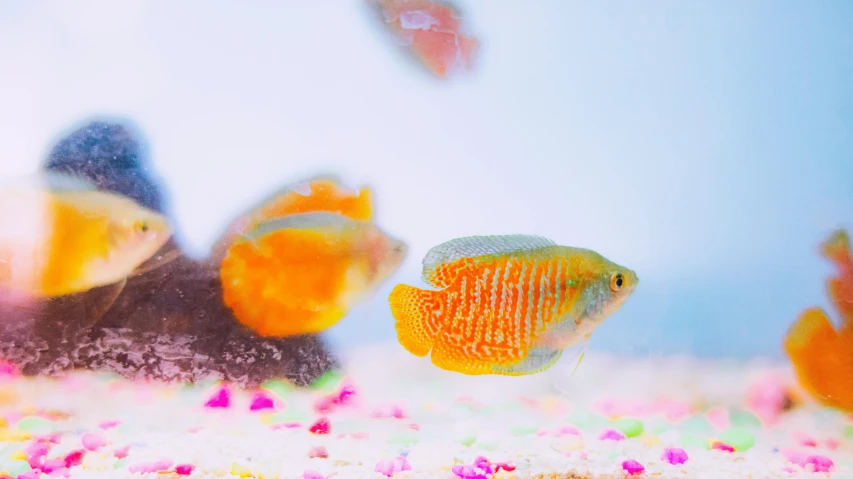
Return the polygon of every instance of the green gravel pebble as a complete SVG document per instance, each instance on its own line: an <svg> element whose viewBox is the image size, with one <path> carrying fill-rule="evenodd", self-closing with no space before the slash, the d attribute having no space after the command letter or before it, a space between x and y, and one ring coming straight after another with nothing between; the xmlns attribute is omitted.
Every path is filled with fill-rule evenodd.
<svg viewBox="0 0 853 479"><path fill-rule="evenodd" d="M288 409L287 410L274 414L270 416L270 423L291 422L305 420L308 416L305 412L297 409Z"/></svg>
<svg viewBox="0 0 853 479"><path fill-rule="evenodd" d="M55 423L47 419L35 416L28 416L21 419L16 426L18 430L36 433L36 434L40 434L52 432L55 430Z"/></svg>
<svg viewBox="0 0 853 479"><path fill-rule="evenodd" d="M413 430L403 430L391 435L388 440L389 443L406 447L408 447L417 443L419 438L417 432Z"/></svg>
<svg viewBox="0 0 853 479"><path fill-rule="evenodd" d="M845 426L843 433L845 437L849 439L853 439L853 424Z"/></svg>
<svg viewBox="0 0 853 479"><path fill-rule="evenodd" d="M582 429L598 429L607 425L610 421L604 417L590 412L577 411L569 415L568 422Z"/></svg>
<svg viewBox="0 0 853 479"><path fill-rule="evenodd" d="M684 431L702 434L708 434L712 432L713 428L709 421L703 415L694 415L685 419L679 424L679 428Z"/></svg>
<svg viewBox="0 0 853 479"><path fill-rule="evenodd" d="M538 428L534 426L526 425L516 425L511 428L511 433L515 436L522 436L535 434L538 430Z"/></svg>
<svg viewBox="0 0 853 479"><path fill-rule="evenodd" d="M458 443L466 446L470 446L476 442L477 438L476 434L471 433L461 436L456 442Z"/></svg>
<svg viewBox="0 0 853 479"><path fill-rule="evenodd" d="M695 434L689 433L685 433L679 438L679 443L681 447L692 447L703 448L707 447L707 441L706 439Z"/></svg>
<svg viewBox="0 0 853 479"><path fill-rule="evenodd" d="M498 443L494 441L484 440L486 441L479 441L476 443L477 447L484 450L493 451L497 449L498 447Z"/></svg>
<svg viewBox="0 0 853 479"><path fill-rule="evenodd" d="M744 428L736 427L731 427L721 433L718 439L723 442L735 448L736 451L740 452L745 451L753 447L755 443L755 438L753 434Z"/></svg>
<svg viewBox="0 0 853 479"><path fill-rule="evenodd" d="M612 425L626 435L625 436L629 438L641 435L644 431L644 425L642 421L632 418L621 418L614 421Z"/></svg>
<svg viewBox="0 0 853 479"><path fill-rule="evenodd" d="M729 409L729 419L732 426L743 428L750 428L759 429L763 426L761 420L754 414L748 411L736 408Z"/></svg>
<svg viewBox="0 0 853 479"><path fill-rule="evenodd" d="M288 397L292 393L294 389L292 385L283 380L277 379L271 379L261 384L261 388L273 393L280 398L284 399Z"/></svg>
<svg viewBox="0 0 853 479"><path fill-rule="evenodd" d="M32 468L28 462L24 460L12 460L5 464L4 468L11 476L16 477L27 472L31 471Z"/></svg>
<svg viewBox="0 0 853 479"><path fill-rule="evenodd" d="M311 389L329 392L334 391L342 381L343 377L339 372L332 370L323 374L314 381L311 385Z"/></svg>
<svg viewBox="0 0 853 479"><path fill-rule="evenodd" d="M114 463L113 468L116 469L122 468L126 466L128 462L128 461L127 457L119 459Z"/></svg>

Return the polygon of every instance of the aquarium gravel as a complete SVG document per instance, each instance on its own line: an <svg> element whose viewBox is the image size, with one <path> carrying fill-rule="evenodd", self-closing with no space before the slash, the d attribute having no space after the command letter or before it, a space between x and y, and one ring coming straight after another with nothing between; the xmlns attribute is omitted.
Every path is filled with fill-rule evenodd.
<svg viewBox="0 0 853 479"><path fill-rule="evenodd" d="M25 378L5 370L1 390L0 477L54 477L331 478L689 478L742 478L853 477L853 422L842 414L807 403L768 416L768 405L754 402L771 377L791 380L786 366L756 361L745 363L678 358L621 359L590 352L571 379L572 364L560 363L547 373L526 377L466 376L439 370L425 360L408 355L397 345L352 351L346 355L347 375L328 373L307 389L297 389L285 381L273 380L254 391L219 382L189 386L134 382L112 376L77 373L63 379Z"/></svg>

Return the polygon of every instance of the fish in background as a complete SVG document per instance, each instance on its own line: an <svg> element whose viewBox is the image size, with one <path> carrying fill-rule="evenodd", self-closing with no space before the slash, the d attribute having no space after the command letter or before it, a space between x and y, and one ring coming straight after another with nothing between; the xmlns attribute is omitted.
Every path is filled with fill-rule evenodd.
<svg viewBox="0 0 853 479"><path fill-rule="evenodd" d="M372 190L368 187L362 187L357 190L353 190L341 185L339 179L330 175L314 177L295 185L288 186L270 195L231 224L213 247L212 258L221 258L238 236L255 227L261 222L275 218L294 214L310 212L327 212L339 214L356 220L371 221L373 217L372 200Z"/></svg>
<svg viewBox="0 0 853 479"><path fill-rule="evenodd" d="M388 235L373 223L369 189L364 188L357 192L343 188L334 179L313 179L306 190L289 190L264 203L242 219L237 227L229 230L233 238L226 251L220 269L224 301L233 312L238 321L263 336L287 337L324 331L342 319L351 308L370 298L377 288L399 267L407 252L406 243Z"/></svg>
<svg viewBox="0 0 853 479"><path fill-rule="evenodd" d="M509 235L505 236L477 236L455 239L432 248L423 260L423 281L440 290L426 290L401 284L392 289L389 300L400 344L413 355L423 357L430 353L432 363L442 369L470 375L494 374L516 376L543 372L557 362L565 349L586 341L603 320L620 308L637 286L638 279L634 271L614 263L592 250L557 245L553 241L536 236Z"/></svg>
<svg viewBox="0 0 853 479"><path fill-rule="evenodd" d="M368 0L369 5L378 12L380 20L388 31L417 58L419 62L435 76L443 79L458 71L467 70L472 67L479 44L478 40L466 34L462 27L461 16L458 10L448 3L432 0Z"/></svg>
<svg viewBox="0 0 853 479"><path fill-rule="evenodd" d="M108 285L114 285L106 294L114 299L120 292L128 276L139 273L139 267L155 255L171 236L171 230L165 217L121 195L97 189L95 185L81 178L57 172L45 172L12 181L0 188L0 290L9 298L52 298L85 291ZM148 267L156 267L150 261Z"/></svg>
<svg viewBox="0 0 853 479"><path fill-rule="evenodd" d="M821 308L810 308L804 311L788 331L783 343L783 347L793 366L799 383L809 394L824 405L853 413L853 263L848 234L842 230L836 230L820 247L821 255L836 266L836 275L827 281L828 294L841 320L837 328Z"/></svg>

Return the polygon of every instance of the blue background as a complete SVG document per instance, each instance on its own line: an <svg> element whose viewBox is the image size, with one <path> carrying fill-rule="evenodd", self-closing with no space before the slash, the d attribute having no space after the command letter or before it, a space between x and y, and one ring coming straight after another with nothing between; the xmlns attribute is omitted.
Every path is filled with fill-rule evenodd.
<svg viewBox="0 0 853 479"><path fill-rule="evenodd" d="M462 3L468 25L483 41L476 71L453 82L435 81L394 46L360 2L107 1L51 2L0 2L0 175L16 175L36 169L56 138L96 115L132 118L150 143L152 162L166 183L182 242L195 256L203 256L229 219L273 188L318 173L336 173L353 186L368 184L374 188L378 224L410 244L411 254L392 282L328 333L336 343L349 345L395 338L385 296L395 282L419 283L420 260L430 247L454 237L475 234L526 233L544 235L562 244L587 247L636 270L642 282L628 303L593 335L593 348L640 355L688 352L700 355L781 356L781 336L803 307L827 304L823 287L829 268L815 250L832 228L853 224L853 2L846 1L543 1L480 0Z"/></svg>

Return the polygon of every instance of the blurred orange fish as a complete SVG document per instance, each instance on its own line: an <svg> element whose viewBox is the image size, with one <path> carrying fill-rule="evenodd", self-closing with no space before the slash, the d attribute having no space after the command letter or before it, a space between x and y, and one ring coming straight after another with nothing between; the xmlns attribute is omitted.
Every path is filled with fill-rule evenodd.
<svg viewBox="0 0 853 479"><path fill-rule="evenodd" d="M633 271L612 262L591 250L560 246L545 238L521 235L479 236L456 239L430 249L423 262L423 280L440 291L425 290L402 284L392 290L389 299L399 341L408 352L421 357L431 354L431 361L440 368L470 375L493 374L522 376L543 371L555 364L565 349L586 340L603 320L618 309L635 289L639 279Z"/></svg>
<svg viewBox="0 0 853 479"><path fill-rule="evenodd" d="M853 313L853 268L848 235L840 230L835 232L821 246L821 254L835 264L838 276L830 278L827 284L828 293L842 320L840 327L836 330L825 312L818 308L810 308L803 313L790 329L784 341L784 348L791 361L800 384L816 399L827 406L853 412Z"/></svg>
<svg viewBox="0 0 853 479"><path fill-rule="evenodd" d="M99 190L86 180L57 172L51 172L20 179L0 190L0 289L5 297L17 303L24 297L38 298L62 296L114 284L113 295L118 294L128 276L138 271L142 264L153 257L172 235L165 217L123 196ZM157 266L158 260L149 264Z"/></svg>
<svg viewBox="0 0 853 479"><path fill-rule="evenodd" d="M213 258L220 258L240 234L255 227L261 222L275 218L293 214L313 212L325 212L336 213L356 220L371 221L373 216L372 205L372 192L367 186L354 191L341 185L338 179L331 176L319 176L296 185L289 186L271 195L232 223L214 247Z"/></svg>
<svg viewBox="0 0 853 479"><path fill-rule="evenodd" d="M407 46L410 50L430 72L442 79L457 70L470 69L478 46L477 40L463 33L461 26L459 12L447 3L431 0L369 0L380 13L382 21L399 42Z"/></svg>
<svg viewBox="0 0 853 479"><path fill-rule="evenodd" d="M398 267L406 254L406 244L390 237L371 223L328 212L316 212L284 216L262 222L239 237L229 249L220 269L224 301L233 311L238 321L264 336L290 336L320 332L337 323L352 307L368 298Z"/></svg>

